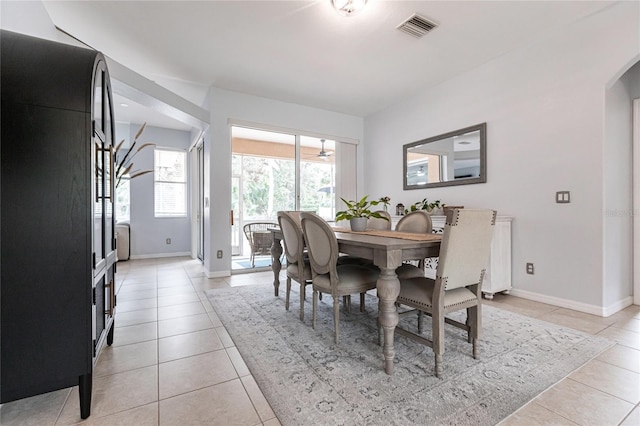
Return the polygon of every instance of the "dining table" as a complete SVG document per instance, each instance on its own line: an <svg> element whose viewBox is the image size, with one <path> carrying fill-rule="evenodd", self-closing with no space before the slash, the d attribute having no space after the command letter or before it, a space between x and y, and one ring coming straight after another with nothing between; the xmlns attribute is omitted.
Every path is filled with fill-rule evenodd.
<svg viewBox="0 0 640 426"><path fill-rule="evenodd" d="M372 261L381 270L376 286L379 303L378 319L383 331L383 344L384 370L389 375L393 374L395 353L394 344L394 336L395 328L399 321L399 317L396 305L396 300L400 290L400 282L395 271L405 261L438 256L442 235L434 234L417 234L386 230L368 230L360 232L354 232L347 228L334 227L340 253L367 259ZM272 268L274 275L274 295L278 296L280 282L279 277L282 266L281 261L283 250L282 243L283 235L281 230L275 228L270 230L273 234L273 242L271 250L272 260Z"/></svg>

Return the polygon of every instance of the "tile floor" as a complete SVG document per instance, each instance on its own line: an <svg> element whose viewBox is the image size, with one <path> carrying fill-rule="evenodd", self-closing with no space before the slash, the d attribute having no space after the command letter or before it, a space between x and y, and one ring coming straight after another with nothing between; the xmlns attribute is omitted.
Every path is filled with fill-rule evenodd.
<svg viewBox="0 0 640 426"><path fill-rule="evenodd" d="M82 424L103 425L280 425L229 336L206 298L205 291L209 289L272 282L272 273L268 271L216 279L205 279L200 262L185 258L122 261L118 267L118 302L114 345L102 351L94 373L92 415ZM495 299L486 303L501 308L609 338L619 343L552 387L502 422L501 426L526 425L640 425L640 306L632 306L608 318L603 318L506 295L496 295ZM5 404L0 407L1 425L66 425L80 422L77 388L70 388Z"/></svg>

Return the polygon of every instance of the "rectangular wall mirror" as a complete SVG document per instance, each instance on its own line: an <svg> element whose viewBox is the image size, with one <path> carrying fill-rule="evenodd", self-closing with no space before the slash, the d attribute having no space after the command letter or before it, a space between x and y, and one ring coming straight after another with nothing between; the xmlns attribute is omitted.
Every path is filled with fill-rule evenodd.
<svg viewBox="0 0 640 426"><path fill-rule="evenodd" d="M403 145L403 181L405 190L479 183L486 182L486 122L476 125Z"/></svg>

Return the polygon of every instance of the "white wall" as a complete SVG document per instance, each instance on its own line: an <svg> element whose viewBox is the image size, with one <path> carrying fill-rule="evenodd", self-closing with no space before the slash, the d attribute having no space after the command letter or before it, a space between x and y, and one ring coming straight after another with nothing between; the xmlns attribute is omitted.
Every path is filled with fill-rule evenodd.
<svg viewBox="0 0 640 426"><path fill-rule="evenodd" d="M632 129L633 99L640 97L640 62L630 69L605 92L605 128L604 161L605 191L604 196L605 210L604 223L605 265L603 289L604 306L611 306L631 295L633 284L633 272L632 257L620 253L633 253L633 189L632 184L633 134Z"/></svg>
<svg viewBox="0 0 640 426"><path fill-rule="evenodd" d="M183 218L154 218L154 183L153 172L130 180L130 224L131 258L139 258L191 255L191 233L190 216ZM178 148L187 151L191 141L190 132L147 126L138 141L138 145L149 142L155 143L157 147ZM134 169L147 170L154 170L154 147L148 147L139 152L134 159ZM140 127L138 123L129 126L118 124L116 131L116 137L118 141L125 139L127 143L132 142ZM166 244L166 238L171 238L171 245ZM120 134L119 132L128 132L128 134ZM189 162L188 169L192 166Z"/></svg>
<svg viewBox="0 0 640 426"><path fill-rule="evenodd" d="M617 294L614 300L603 301L604 261L613 256L624 256L623 264L629 265L630 255L625 241L606 247L603 234L605 191L616 191L628 174L628 170L608 181L604 177L605 89L611 79L640 57L640 5L636 2L622 2L559 31L550 33L547 38L491 61L472 71L449 80L404 102L365 119L365 192L373 196L390 195L394 204L401 202L408 205L423 198L438 199L448 204L497 209L500 214L513 216L513 282L516 294L556 303L595 313L601 313L627 295ZM487 183L425 190L402 191L402 145L410 142L487 121ZM555 191L571 190L572 204L555 204ZM535 263L535 275L525 274L525 262ZM386 173L379 173L382 164Z"/></svg>
<svg viewBox="0 0 640 426"><path fill-rule="evenodd" d="M231 228L229 220L231 200L231 141L229 119L251 122L333 136L337 140L345 139L362 140L363 124L362 118L294 104L277 101L219 89L212 88L209 95L211 116L211 129L205 137L205 154L209 164L205 164L205 170L209 172L209 181L205 181L205 190L210 199L210 208L205 208L205 233L209 241L205 241L205 269L208 277L230 275ZM221 259L214 258L216 250L223 250L225 256ZM364 148L361 144L358 148L361 163ZM362 171L359 171L358 184L361 189Z"/></svg>
<svg viewBox="0 0 640 426"><path fill-rule="evenodd" d="M133 180L131 188L131 257L147 257L191 254L191 230L189 226L189 218L181 219L154 219L153 214L153 178L151 174ZM56 29L41 1L1 1L0 6L0 24L3 29L78 46L86 47ZM184 132L148 127L143 134L142 140L151 141L153 137L160 145L177 147L187 149L191 140L189 132ZM127 125L116 124L116 140L133 139L140 125L132 125L129 131ZM140 153L136 166L144 160L144 167L153 168L153 149L147 149ZM171 246L165 243L167 237L172 239ZM177 105L184 106L184 100L174 98L183 101ZM150 84L143 86L148 89Z"/></svg>

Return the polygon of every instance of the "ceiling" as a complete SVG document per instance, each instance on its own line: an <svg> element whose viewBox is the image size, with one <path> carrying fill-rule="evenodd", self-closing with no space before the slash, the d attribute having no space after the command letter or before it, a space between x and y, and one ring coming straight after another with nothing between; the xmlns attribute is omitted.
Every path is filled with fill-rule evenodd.
<svg viewBox="0 0 640 426"><path fill-rule="evenodd" d="M131 99L126 98L114 92L113 96L116 121L120 122L141 124L145 123L149 126L159 127L187 131L191 131L191 125L185 123L168 116L160 112L138 103Z"/></svg>
<svg viewBox="0 0 640 426"><path fill-rule="evenodd" d="M353 17L342 17L334 11L329 0L305 1L44 1L45 6L55 25L126 66L198 105L203 105L209 86L363 117L379 111L455 76L462 74L508 52L563 30L565 26L616 2L582 1L411 1L370 0L363 12ZM397 26L416 12L439 25L422 38L417 39L397 30ZM118 107L117 117L124 117L122 108Z"/></svg>

